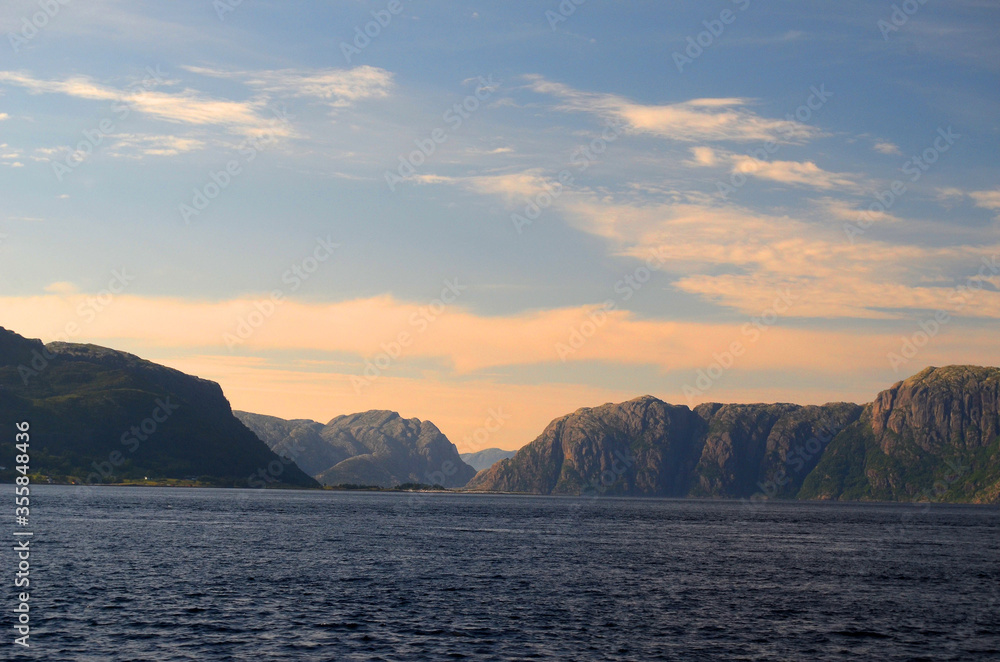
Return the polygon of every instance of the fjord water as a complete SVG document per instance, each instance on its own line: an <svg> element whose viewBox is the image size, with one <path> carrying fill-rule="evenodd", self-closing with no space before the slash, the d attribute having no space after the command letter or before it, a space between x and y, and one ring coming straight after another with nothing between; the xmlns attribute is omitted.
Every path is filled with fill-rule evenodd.
<svg viewBox="0 0 1000 662"><path fill-rule="evenodd" d="M33 486L32 648L18 657L43 660L507 660L812 659L1000 659L1000 519L996 507L781 503L752 508L740 502L426 494ZM4 604L14 604L10 587Z"/></svg>

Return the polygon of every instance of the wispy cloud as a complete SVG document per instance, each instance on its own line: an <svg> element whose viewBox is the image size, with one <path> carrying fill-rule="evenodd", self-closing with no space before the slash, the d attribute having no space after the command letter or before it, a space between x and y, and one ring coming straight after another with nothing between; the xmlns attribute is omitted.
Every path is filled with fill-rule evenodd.
<svg viewBox="0 0 1000 662"><path fill-rule="evenodd" d="M996 190L992 191L976 191L969 194L975 202L978 207L994 210L1000 210L1000 190Z"/></svg>
<svg viewBox="0 0 1000 662"><path fill-rule="evenodd" d="M423 184L439 184L457 186L476 193L501 197L511 204L518 204L532 198L545 191L551 191L552 183L543 176L542 170L535 169L526 171L492 175L448 176L432 174L412 176L410 180Z"/></svg>
<svg viewBox="0 0 1000 662"><path fill-rule="evenodd" d="M977 207L995 211L1000 211L1000 190L965 191L956 187L946 187L937 189L936 194L937 199L943 203L956 202L961 202L970 199Z"/></svg>
<svg viewBox="0 0 1000 662"><path fill-rule="evenodd" d="M956 273L977 278L984 260L1000 255L1000 244L928 247L871 241L856 245L845 240L839 223L822 223L786 215L773 216L733 206L712 206L693 204L660 204L646 205L611 203L595 196L576 195L567 200L565 217L574 226L617 242L623 253L644 260L653 250L665 260L663 269L676 275L673 287L719 305L752 315L766 309L779 291L789 290L801 298L791 314L803 318L847 318L896 319L923 310L943 310L967 316L1000 319L1000 292L982 290L977 296L975 307L954 295ZM829 212L821 206L812 213L820 219ZM849 214L848 207L833 207L835 214ZM927 277L935 278L939 284L926 284Z"/></svg>
<svg viewBox="0 0 1000 662"><path fill-rule="evenodd" d="M109 153L112 156L131 158L137 158L143 156L175 156L182 153L203 149L207 145L204 141L192 138L186 138L170 135L150 135L120 134L115 136L115 141Z"/></svg>
<svg viewBox="0 0 1000 662"><path fill-rule="evenodd" d="M220 127L231 133L250 136L291 137L294 131L287 122L279 121L267 110L268 104L279 98L313 98L335 108L343 108L364 99L386 97L392 86L392 74L376 67L363 66L352 69L274 70L251 72L225 72L201 67L185 67L191 73L240 80L248 89L249 98L237 100L213 97L190 88L171 91L160 88L140 90L114 88L86 76L74 76L61 79L43 79L20 71L0 71L0 85L21 87L32 94L58 94L85 100L127 104L128 108L154 119L197 127ZM174 138L166 144L161 136L126 136L121 142L134 145L143 141L149 144L149 148L135 152L149 155L171 155L201 147L199 139ZM177 86L176 81L167 81L164 86Z"/></svg>
<svg viewBox="0 0 1000 662"><path fill-rule="evenodd" d="M773 141L789 143L803 142L820 134L817 129L793 120L765 118L748 109L749 100L741 98L701 98L667 105L643 105L617 95L584 92L559 83L551 82L538 75L529 75L529 88L538 93L557 97L561 102L556 109L568 112L584 112L599 115L611 122L622 123L635 132L652 134L668 139L685 142L704 141Z"/></svg>
<svg viewBox="0 0 1000 662"><path fill-rule="evenodd" d="M776 161L762 161L749 157L735 157L733 171L781 183L825 189L846 189L851 190L859 188L857 182L849 175L825 171L812 162Z"/></svg>
<svg viewBox="0 0 1000 662"><path fill-rule="evenodd" d="M440 316L408 346L403 361L434 360L445 374L472 375L500 367L563 363L555 345L567 342L568 333L601 307L577 306L502 316L484 316L456 306ZM401 330L412 329L412 316L421 314L421 304L384 296L331 303L281 302L281 310L242 343L240 351L313 351L357 357L354 364L363 370L364 358L381 353L380 344L397 337ZM237 320L255 310L253 299L234 299L214 302L122 295L86 328L89 340L117 344L128 338L149 347L198 349L217 347L225 354L224 334L232 332ZM696 368L711 360L711 352L739 337L743 322L716 323L647 319L624 310L610 310L599 332L577 351L565 356L566 361L607 361L625 365L653 365L665 371ZM879 360L878 347L899 341L894 334L774 328L746 359L746 368L800 369L805 365L818 371L849 371ZM52 329L60 329L91 293L81 292L70 283L52 283L44 296L0 298L1 323L27 335L47 339ZM997 353L988 332L981 339ZM773 292L762 309L772 305Z"/></svg>
<svg viewBox="0 0 1000 662"><path fill-rule="evenodd" d="M953 200L961 200L965 197L965 193L961 189L954 187L937 188L936 197L938 201L946 202Z"/></svg>
<svg viewBox="0 0 1000 662"><path fill-rule="evenodd" d="M799 299L791 315L802 318L896 319L924 310L944 310L957 315L1000 319L1000 292L982 290L973 306L955 295L955 274L965 274L980 283L995 275L989 270L980 275L981 260L1000 255L1000 244L929 247L872 240L856 245L846 240L841 229L844 222L856 222L863 213L850 202L830 197L814 201L799 215L771 215L737 206L703 202L658 203L639 200L617 200L606 192L579 189L560 192L557 214L572 228L607 239L612 250L644 260L653 252L665 260L663 269L674 275L673 288L752 316L767 308L779 291L793 291ZM501 197L514 207L550 189L552 185L538 170L515 173L464 177L429 175L416 178L424 183L458 185L474 192ZM856 188L855 179L819 170L812 163L777 162L756 164L753 174L776 181L821 188ZM900 219L888 212L863 211L866 221L898 223ZM987 204L999 203L991 196L981 196Z"/></svg>
<svg viewBox="0 0 1000 662"><path fill-rule="evenodd" d="M719 163L719 159L714 149L710 147L703 147L695 147L691 149L692 159L687 160L683 163L691 167L712 167Z"/></svg>
<svg viewBox="0 0 1000 662"><path fill-rule="evenodd" d="M890 155L901 155L902 153L901 149L896 145L887 141L878 141L873 147L874 150L883 154Z"/></svg>
<svg viewBox="0 0 1000 662"><path fill-rule="evenodd" d="M59 281L48 284L44 289L45 292L58 295L65 296L74 295L79 293L79 288L74 283L67 281Z"/></svg>
<svg viewBox="0 0 1000 662"><path fill-rule="evenodd" d="M4 165L10 167L23 167L23 163L17 160L23 155L16 149L11 147L6 143L2 143L0 146L0 165Z"/></svg>
<svg viewBox="0 0 1000 662"><path fill-rule="evenodd" d="M349 69L338 69L334 68L310 70L294 69L255 71L228 71L202 67L182 67L187 71L206 76L238 80L250 87L268 94L283 97L313 98L324 101L336 108L342 108L364 99L388 97L394 81L393 74L381 68L365 65Z"/></svg>
<svg viewBox="0 0 1000 662"><path fill-rule="evenodd" d="M29 158L34 161L43 162L50 162L55 158L68 152L70 148L62 147L40 147L32 150L32 154Z"/></svg>
<svg viewBox="0 0 1000 662"><path fill-rule="evenodd" d="M60 94L81 99L114 103L127 100L129 107L150 117L173 123L203 126L210 125L222 126L238 133L256 134L262 131L281 131L280 127L276 129L273 119L262 112L266 104L265 100L234 101L209 97L191 89L186 89L173 93L160 90L148 90L137 92L117 89L97 82L87 76L78 76L62 79L40 79L24 72L0 71L0 83L24 88L33 94Z"/></svg>
<svg viewBox="0 0 1000 662"><path fill-rule="evenodd" d="M860 209L848 201L827 197L815 201L821 212L829 216L833 221L854 223L860 221L875 223L892 223L899 222L899 218L886 211L880 211L869 209Z"/></svg>

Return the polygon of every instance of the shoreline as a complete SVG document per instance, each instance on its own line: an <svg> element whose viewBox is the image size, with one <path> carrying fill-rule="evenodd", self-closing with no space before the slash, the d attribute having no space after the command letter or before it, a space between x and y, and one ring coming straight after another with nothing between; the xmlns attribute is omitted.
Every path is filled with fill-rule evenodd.
<svg viewBox="0 0 1000 662"><path fill-rule="evenodd" d="M252 487L223 486L208 484L173 484L150 481L142 483L79 484L58 482L33 482L31 487L48 486L71 487L161 488L269 491L336 492L369 493L406 493L497 496L536 497L543 498L601 500L642 500L702 503L741 503L752 509L765 508L769 505L802 504L843 504L873 506L923 507L928 506L966 506L990 508L1000 510L1000 504L965 501L884 501L813 499L774 499L749 505L749 500L742 498L679 497L649 495L601 495L544 494L521 492L484 491L471 491L460 489L414 489L384 488L375 486L353 487L327 486L316 488L294 486ZM13 485L14 483L0 482L0 484Z"/></svg>

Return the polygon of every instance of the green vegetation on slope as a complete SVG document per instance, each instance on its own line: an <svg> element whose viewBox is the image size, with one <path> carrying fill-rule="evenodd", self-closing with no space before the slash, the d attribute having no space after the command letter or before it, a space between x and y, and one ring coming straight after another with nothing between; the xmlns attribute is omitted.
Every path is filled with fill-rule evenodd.
<svg viewBox="0 0 1000 662"><path fill-rule="evenodd" d="M14 436L12 423L27 420L31 425L30 470L58 481L94 484L152 480L196 481L219 486L318 486L292 463L275 455L234 417L219 385L123 353L95 346L56 343L46 346L0 328L0 420L12 427L0 440L0 451L8 461L1 461L0 480L13 480Z"/></svg>

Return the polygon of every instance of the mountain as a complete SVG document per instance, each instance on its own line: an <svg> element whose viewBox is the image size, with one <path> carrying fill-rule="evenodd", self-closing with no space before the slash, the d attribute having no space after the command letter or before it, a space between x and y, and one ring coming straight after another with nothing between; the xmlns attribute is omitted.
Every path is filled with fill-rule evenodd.
<svg viewBox="0 0 1000 662"><path fill-rule="evenodd" d="M30 472L79 483L116 482L131 479L185 479L223 486L277 486L318 487L317 483L291 462L276 455L235 417L219 385L142 359L133 355L93 345L54 343L44 345L0 327L0 419L6 425L25 420L30 422ZM8 434L0 442L4 458L14 458L14 434ZM9 467L0 473L1 480L12 480L15 472Z"/></svg>
<svg viewBox="0 0 1000 662"><path fill-rule="evenodd" d="M691 496L743 498L762 492L769 497L794 498L805 479L820 460L825 448L835 436L859 418L863 407L849 403L832 403L821 406L803 406L787 404L753 404L701 405L694 410L705 418L708 428L703 441L696 440L699 458L695 471L695 480L689 492Z"/></svg>
<svg viewBox="0 0 1000 662"><path fill-rule="evenodd" d="M802 487L799 497L824 499L935 500L944 497L948 500L1000 504L1000 369L971 366L950 366L942 368L928 368L882 392L865 409L859 421L832 441L823 457Z"/></svg>
<svg viewBox="0 0 1000 662"><path fill-rule="evenodd" d="M336 417L325 425L309 420L288 420L244 412L235 412L237 416L276 452L294 459L303 470L325 485L351 484L390 487L406 483L438 484L447 487L463 487L476 474L476 470L464 463L456 448L432 422L415 419L403 419L397 412L375 410Z"/></svg>
<svg viewBox="0 0 1000 662"><path fill-rule="evenodd" d="M496 448L490 448L472 453L464 453L460 455L464 462L478 471L488 468L497 462L514 456L517 451L509 451Z"/></svg>
<svg viewBox="0 0 1000 662"><path fill-rule="evenodd" d="M788 404L703 404L692 410L647 396L623 403L582 409L553 421L537 439L509 458L479 473L466 487L471 490L560 494L599 494L683 497L783 498L909 501L941 500L1000 503L1000 369L953 365L944 368L929 368L879 394L873 403L863 406L843 402L811 407Z"/></svg>
<svg viewBox="0 0 1000 662"><path fill-rule="evenodd" d="M680 495L687 491L684 483L697 458L691 458L690 440L704 431L706 425L703 419L686 407L676 407L647 396L621 404L582 409L553 421L536 440L519 450L513 458L504 460L481 472L467 485L467 489L548 494L577 494L598 491L616 494Z"/></svg>
<svg viewBox="0 0 1000 662"><path fill-rule="evenodd" d="M234 411L235 416L271 448L276 454L293 459L298 467L309 475L314 476L350 456L326 442L321 435L324 425L314 421L303 419L288 420L240 411Z"/></svg>
<svg viewBox="0 0 1000 662"><path fill-rule="evenodd" d="M80 484L172 479L224 486L300 486L358 484L390 487L405 483L430 483L479 491L721 498L779 498L1000 503L1000 369L971 366L930 367L884 391L868 404L833 403L820 406L785 404L704 404L692 409L645 396L627 402L582 409L552 421L538 438L512 455L494 448L465 457L483 468L478 474L432 422L403 418L391 411L372 411L336 417L327 424L233 412L219 385L119 351L91 345L39 342L0 328L0 418L8 424L26 420L31 423L30 472ZM0 451L15 458L13 433L0 440ZM14 479L15 469L0 467L0 482Z"/></svg>
<svg viewBox="0 0 1000 662"><path fill-rule="evenodd" d="M736 497L752 495L763 478L792 458L811 439L818 439L832 428L835 433L856 419L861 409L858 405L836 404L819 407L802 407L795 405L702 405L693 410L685 406L669 405L649 395L623 403L585 408L553 421L539 438L509 458L480 473L468 484L468 489L551 494L603 494L678 497L689 496ZM781 485L784 492L797 489L805 477L805 472L789 472L788 482Z"/></svg>

